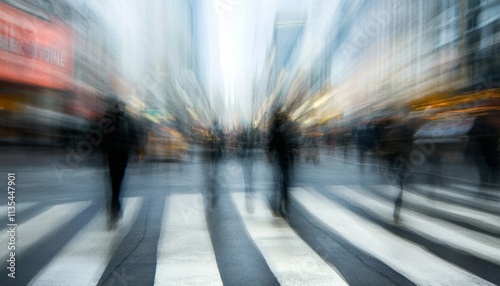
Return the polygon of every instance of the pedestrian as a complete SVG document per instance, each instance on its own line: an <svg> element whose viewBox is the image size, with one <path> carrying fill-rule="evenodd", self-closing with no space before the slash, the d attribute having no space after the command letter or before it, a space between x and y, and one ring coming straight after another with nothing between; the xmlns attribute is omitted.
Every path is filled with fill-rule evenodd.
<svg viewBox="0 0 500 286"><path fill-rule="evenodd" d="M407 178L411 173L410 166L408 166L409 158L413 148L413 131L407 119L402 118L396 118L393 122L386 126L381 139L382 141L381 146L383 146L384 151L382 151L384 158L387 160L389 169L396 173L399 187L399 192L395 200L393 216L395 223L400 224L400 213L403 201L403 197L405 182Z"/></svg>
<svg viewBox="0 0 500 286"><path fill-rule="evenodd" d="M246 203L246 208L249 213L251 213L254 211L253 198L253 177L252 173L253 167L253 161L254 135L253 129L250 127L246 128L242 127L238 135L237 141L238 145L237 148L238 155L241 161L244 179L245 183Z"/></svg>
<svg viewBox="0 0 500 286"><path fill-rule="evenodd" d="M333 155L335 148L336 143L335 136L334 132L333 131L329 131L327 134L326 139L328 151L328 155Z"/></svg>
<svg viewBox="0 0 500 286"><path fill-rule="evenodd" d="M489 187L493 186L492 184L497 183L498 174L500 169L499 154L498 149L500 136L497 128L494 123L494 116L491 114L484 114L476 117L473 125L469 133L469 141L472 147L468 147L472 149L479 175L481 188L483 191Z"/></svg>
<svg viewBox="0 0 500 286"><path fill-rule="evenodd" d="M277 112L271 120L268 145L268 158L271 163L273 163L275 168L276 182L275 194L273 194L273 198L271 204L275 215L280 216L284 216L289 209L288 189L291 177L291 170L294 158L293 152L294 142L291 121L290 123L287 114L282 112Z"/></svg>
<svg viewBox="0 0 500 286"><path fill-rule="evenodd" d="M108 227L111 229L115 227L117 221L121 215L121 210L120 195L122 183L130 156L137 153L138 144L135 125L131 117L126 113L124 104L114 96L112 96L108 107L102 120L101 124L104 136L103 141L103 149L106 157L111 184L111 195L109 213Z"/></svg>
<svg viewBox="0 0 500 286"><path fill-rule="evenodd" d="M207 189L206 196L211 207L211 208L215 208L217 204L217 198L218 194L217 190L219 187L219 183L217 179L219 171L220 166L220 162L222 158L225 145L225 135L218 121L219 120L214 120L212 126L208 129L208 133L205 139L204 146L204 151L206 166L205 170L206 182Z"/></svg>
<svg viewBox="0 0 500 286"><path fill-rule="evenodd" d="M307 162L312 161L315 165L319 164L319 150L318 133L319 133L315 128L311 128L305 135L304 142L305 154L306 152L305 161Z"/></svg>
<svg viewBox="0 0 500 286"><path fill-rule="evenodd" d="M365 123L360 125L359 125L354 128L352 133L352 137L354 138L355 143L358 150L358 159L361 169L363 170L365 163L366 154L373 151L376 145L375 128L369 123Z"/></svg>

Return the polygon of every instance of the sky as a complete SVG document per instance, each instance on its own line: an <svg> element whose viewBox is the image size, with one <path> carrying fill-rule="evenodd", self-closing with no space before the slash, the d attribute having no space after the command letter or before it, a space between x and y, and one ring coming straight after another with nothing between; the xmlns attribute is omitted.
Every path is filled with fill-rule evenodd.
<svg viewBox="0 0 500 286"><path fill-rule="evenodd" d="M256 77L263 71L267 53L271 42L275 16L277 7L274 1L217 0L213 2L217 16L217 28L219 35L219 42L214 44L219 46L220 67L222 72L224 107L226 116L226 120L235 122L240 119L246 123L251 119L253 103L253 83ZM227 5L222 10L220 5Z"/></svg>
<svg viewBox="0 0 500 286"><path fill-rule="evenodd" d="M337 6L329 0L256 0L252 1L246 0L207 0L213 5L217 20L218 41L211 44L218 46L220 52L219 57L222 74L224 106L227 116L226 120L238 120L242 118L243 123L247 123L255 111L257 103L252 102L254 81L261 78L262 73L266 74L265 68L268 52L272 41L275 22L277 13L284 11L302 11L309 13L308 17L315 20L308 24L303 47L299 54L298 62L308 65L321 50L333 14Z"/></svg>

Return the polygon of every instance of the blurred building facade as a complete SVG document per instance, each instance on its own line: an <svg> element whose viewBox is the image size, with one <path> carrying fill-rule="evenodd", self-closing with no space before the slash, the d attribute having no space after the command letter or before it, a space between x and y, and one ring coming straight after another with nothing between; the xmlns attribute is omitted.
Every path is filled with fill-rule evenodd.
<svg viewBox="0 0 500 286"><path fill-rule="evenodd" d="M65 138L78 129L84 128L88 122L97 120L100 115L101 103L104 96L115 91L119 79L114 52L112 32L99 16L82 2L70 1L0 0L1 43L0 60L2 67L0 74L0 91L2 135L0 135L2 142L38 144L49 145L65 144Z"/></svg>
<svg viewBox="0 0 500 286"><path fill-rule="evenodd" d="M418 99L428 99L442 98L452 101L455 96L468 92L480 92L484 90L493 90L497 95L499 85L500 1L490 0L462 0L458 1L442 0L429 2L423 1L380 1L356 0L354 1L339 1L338 6L332 16L333 20L325 23L330 26L324 42L325 46L309 63L301 61L295 74L304 73L308 79L310 93L297 108L316 116L315 121L321 121L319 117L338 112L348 122L356 119L373 117L388 110L403 110L411 107L412 102ZM301 46L314 45L311 41L304 41Z"/></svg>
<svg viewBox="0 0 500 286"><path fill-rule="evenodd" d="M122 80L118 64L116 41L116 32L112 29L104 15L100 14L84 2L72 1L66 1L72 12L68 23L72 28L74 32L74 64L75 68L74 73L74 91L73 96L69 102L68 112L86 119L92 121L98 120L103 111L103 107L102 100L111 94L119 94L123 92L122 87Z"/></svg>
<svg viewBox="0 0 500 286"><path fill-rule="evenodd" d="M185 90L192 87L192 39L190 7L187 1L155 1L150 5L144 5L140 0L118 10L115 2L77 1L0 0L0 20L2 25L0 59L3 67L0 73L2 135L1 140L6 142L50 145L65 144L65 137L77 130L67 130L70 126L80 129L101 117L106 97L111 94L119 96L139 115L148 110L154 109L156 114L162 114L164 120L183 118L183 125L188 124L186 120L186 105L190 102L189 95L195 92ZM125 19L127 24L122 26L119 21ZM34 56L29 49L34 47Z"/></svg>
<svg viewBox="0 0 500 286"><path fill-rule="evenodd" d="M463 25L465 26L465 31L463 35L465 44L464 50L465 58L464 62L467 68L467 77L469 80L467 90L472 90L496 88L500 88L500 1L481 1L477 0L473 1L462 2L460 8L465 17ZM442 8L446 7L444 2Z"/></svg>

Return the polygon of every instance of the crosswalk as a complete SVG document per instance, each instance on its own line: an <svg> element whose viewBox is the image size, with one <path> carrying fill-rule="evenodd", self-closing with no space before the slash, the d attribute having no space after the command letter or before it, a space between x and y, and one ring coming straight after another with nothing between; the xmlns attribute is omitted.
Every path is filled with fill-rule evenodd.
<svg viewBox="0 0 500 286"><path fill-rule="evenodd" d="M96 285L109 260L109 253L115 247L114 243L122 239L125 232L130 229L132 221L137 215L143 200L142 198L129 198L124 201L124 207L129 210L125 214L120 231L112 232L105 232L101 231L106 227L106 217L103 209L81 230L81 234L76 237L63 247L60 252L49 264L44 267L34 279L28 285L57 285L64 281L74 281L76 285Z"/></svg>
<svg viewBox="0 0 500 286"><path fill-rule="evenodd" d="M232 196L233 200L236 205L243 220L246 228L253 240L257 245L273 273L277 276L278 281L283 285L303 285L307 284L314 285L347 285L336 269L325 262L289 227L285 219L277 217L273 217L269 215L269 209L262 198L256 198L255 211L251 214L245 213L245 194L239 193Z"/></svg>
<svg viewBox="0 0 500 286"><path fill-rule="evenodd" d="M158 245L158 261L156 269L155 285L223 285L218 270L214 252L204 215L204 211L201 205L196 206L192 203L200 200L201 195L190 194L173 196L170 200L170 206L168 211L164 213L163 221L167 227L165 231L161 233L160 239Z"/></svg>
<svg viewBox="0 0 500 286"><path fill-rule="evenodd" d="M19 224L16 233L16 241L23 244L23 249L28 249L34 245L37 241L37 240L32 239L36 237L40 240L55 232L59 225L63 224L75 216L84 209L88 202L77 202L68 204L54 205L46 211L30 220ZM6 257L10 251L7 247L0 248L0 257ZM9 234L3 231L0 237L0 241L5 242L9 241Z"/></svg>
<svg viewBox="0 0 500 286"><path fill-rule="evenodd" d="M339 204L326 199L321 195L316 192L307 191L300 189L293 192L294 197L299 201L306 206L307 210L317 217L334 230L361 249L373 255L414 282L419 285L431 285L437 281L446 285L489 285L486 281L482 281L477 277L460 269L428 252L419 246L405 240L387 231L378 225L365 220L359 217L355 214L345 209ZM389 218L391 213L381 215Z"/></svg>
<svg viewBox="0 0 500 286"><path fill-rule="evenodd" d="M428 194L451 196L455 194L452 189L409 186L416 191L405 192L400 225L393 222L394 199L400 190L390 185L361 186L357 185L298 186L290 189L292 202L287 219L273 216L264 193L256 192L252 197L242 192L227 193L216 209L206 208L201 193L170 193L157 209L146 202L156 198L130 197L123 200L124 214L117 228L111 231L106 229L106 206L100 205L95 212L89 212L94 202L61 202L44 208L29 219L20 223L17 229L17 266L25 270L14 279L9 278L5 269L0 270L2 285L231 285L239 278L228 279L227 273L252 272L252 264L226 265L222 256L250 255L238 249L213 247L219 234L231 239L232 233L216 234L211 224L223 218L238 222L230 232L239 233L235 238L249 240L275 280L267 284L301 285L500 285L500 213L497 208L498 201L490 201L478 207L476 200L462 190L458 196L463 200L470 200L471 204L436 199ZM76 228L74 235L59 245L57 239L62 227L71 223L86 210L91 217ZM41 243L51 244L52 256L42 265L36 263L35 248L44 247ZM117 266L128 264L144 265L136 272L119 272ZM22 211L38 208L41 204L28 203L17 206ZM156 232L158 239L149 244L147 236L140 233ZM0 255L3 262L10 256L7 247L1 247ZM141 238L131 244L128 240L130 232ZM349 255L341 254L334 241L338 241ZM346 272L358 261L365 267ZM313 224L313 230L301 229L301 223ZM0 236L0 240L6 245L8 234L4 231ZM138 253L145 247L153 250L151 255ZM226 272L227 268L238 268L236 272ZM239 257L243 262L250 257ZM112 261L115 257L121 257L119 261ZM306 219L297 223L300 216ZM249 200L253 207L249 210ZM384 271L394 272L386 275Z"/></svg>
<svg viewBox="0 0 500 286"><path fill-rule="evenodd" d="M497 241L491 240L489 236L457 226L451 223L438 219L410 210L406 210L403 215L405 222L404 226L413 232L428 238L437 242L441 242L441 238L446 237L446 243L452 247L500 265L500 249ZM394 207L389 202L378 200L377 197L369 193L364 194L371 199L365 201L365 197L360 193L354 192L350 189L346 187L338 187L330 190L351 203L356 205L368 211L372 211L376 216L386 220L390 218Z"/></svg>

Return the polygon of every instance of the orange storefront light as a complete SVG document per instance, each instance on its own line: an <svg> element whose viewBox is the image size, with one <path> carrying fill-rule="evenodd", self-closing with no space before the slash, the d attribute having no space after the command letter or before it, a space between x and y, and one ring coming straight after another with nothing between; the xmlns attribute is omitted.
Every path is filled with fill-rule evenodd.
<svg viewBox="0 0 500 286"><path fill-rule="evenodd" d="M10 82L62 90L69 90L73 88L73 31L69 26L55 18L47 21L12 7L6 4L0 3L0 67L0 80Z"/></svg>

